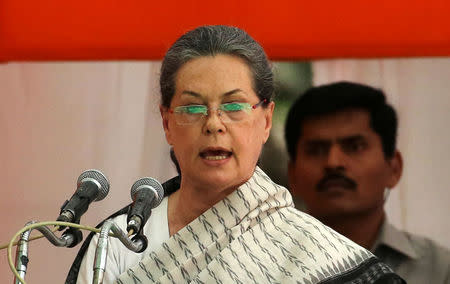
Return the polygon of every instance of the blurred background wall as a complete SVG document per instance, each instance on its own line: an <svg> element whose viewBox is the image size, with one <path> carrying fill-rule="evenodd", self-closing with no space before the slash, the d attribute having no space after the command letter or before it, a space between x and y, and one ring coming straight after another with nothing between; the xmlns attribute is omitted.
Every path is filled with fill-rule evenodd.
<svg viewBox="0 0 450 284"><path fill-rule="evenodd" d="M47 221L55 219L64 200L70 198L76 188L76 180L82 171L93 168L101 170L111 181L111 192L103 201L92 203L89 210L81 219L82 224L94 226L102 219L131 201L129 193L132 182L143 176L150 176L163 181L174 175L175 170L170 161L158 111L159 95L158 79L160 62L78 62L22 63L0 64L0 176L2 197L0 201L0 243L5 243L29 220ZM261 159L262 166L275 181L285 184L285 166L288 160L284 150L282 126L289 104L301 91L310 86L338 80L349 80L366 83L383 88L400 115L399 146L404 156L405 170L401 182L391 195L387 203L388 218L401 228L427 236L450 248L450 229L448 220L450 195L450 176L447 170L450 166L450 133L447 128L450 121L450 58L417 58L412 59L354 60L330 60L295 63L282 62L274 65L280 94L277 100L277 116L268 146L275 151L265 151ZM62 283L79 246L73 249L53 247L47 240L30 242L30 261L26 279L28 283ZM6 261L6 250L2 250L0 257L0 283L11 283L13 278Z"/></svg>
<svg viewBox="0 0 450 284"><path fill-rule="evenodd" d="M7 242L28 220L46 221L55 219L63 202L75 192L77 179L82 171L93 168L102 171L109 179L111 186L109 194L103 201L93 203L81 220L82 224L94 226L100 221L131 201L130 194L131 185L140 177L150 176L162 181L174 175L175 171L171 164L159 117L158 100L158 82L159 62L88 62L74 63L17 63L0 65L0 91L2 100L0 106L0 176L2 191L0 202L1 227L0 232L1 243ZM25 280L31 283L62 283L80 245L73 249L53 247L46 239L30 242L30 262ZM0 260L0 283L11 283L13 277L7 264L6 251L2 250Z"/></svg>

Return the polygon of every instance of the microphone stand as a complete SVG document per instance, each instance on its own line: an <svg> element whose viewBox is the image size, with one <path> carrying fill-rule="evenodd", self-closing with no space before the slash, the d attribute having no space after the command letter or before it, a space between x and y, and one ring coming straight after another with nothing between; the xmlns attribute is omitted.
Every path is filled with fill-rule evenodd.
<svg viewBox="0 0 450 284"><path fill-rule="evenodd" d="M28 257L28 244L29 238L31 231L31 229L26 231L21 234L20 239L17 245L16 256L15 265L16 263L16 269L19 275L22 279L24 279L27 269L27 265L29 260ZM19 284L21 283L17 277L14 277L14 282L15 284ZM31 221L25 224L25 226L32 225L30 224L36 223L35 221Z"/></svg>
<svg viewBox="0 0 450 284"><path fill-rule="evenodd" d="M148 244L147 239L144 235L140 234L135 235L131 240L126 233L124 233L116 223L109 219L103 225L101 229L96 249L95 254L93 269L94 273L93 278L93 284L99 284L103 283L103 279L106 266L108 249L108 240L109 232L112 231L119 240L130 250L137 253L141 253L146 249Z"/></svg>
<svg viewBox="0 0 450 284"><path fill-rule="evenodd" d="M71 228L65 231L61 237L57 237L52 230L45 226L35 228L40 232L54 245L58 247L72 247L78 244L83 239L82 234L80 230ZM22 233L18 242L17 247L15 263L16 265L16 269L20 277L24 280L27 269L27 266L29 262L28 253L28 245L29 237L31 233L31 229ZM16 277L14 277L14 283L17 284L23 283ZM24 225L27 226L36 223L33 219Z"/></svg>

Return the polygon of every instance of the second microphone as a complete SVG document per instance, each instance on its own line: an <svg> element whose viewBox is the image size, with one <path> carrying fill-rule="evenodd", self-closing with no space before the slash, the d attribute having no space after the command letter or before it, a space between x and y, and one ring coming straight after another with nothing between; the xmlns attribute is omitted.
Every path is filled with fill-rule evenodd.
<svg viewBox="0 0 450 284"><path fill-rule="evenodd" d="M128 213L127 222L127 230L129 235L140 232L143 227L149 218L151 214L151 209L157 207L161 202L164 196L164 190L161 184L156 180L149 177L145 177L138 180L132 185L131 192L131 196L133 203Z"/></svg>

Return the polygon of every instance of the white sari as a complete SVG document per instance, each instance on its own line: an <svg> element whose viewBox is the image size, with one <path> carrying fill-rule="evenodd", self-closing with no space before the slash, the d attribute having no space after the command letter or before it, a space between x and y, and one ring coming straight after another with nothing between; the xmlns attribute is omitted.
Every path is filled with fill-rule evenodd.
<svg viewBox="0 0 450 284"><path fill-rule="evenodd" d="M312 217L295 209L288 190L272 182L268 176L260 169L256 168L254 175L234 192L208 210L174 235L160 247L145 257L135 266L130 268L118 278L117 283L121 284L136 283L353 283L380 283L383 278L386 283L403 283L387 266L380 262L368 251L327 227Z"/></svg>

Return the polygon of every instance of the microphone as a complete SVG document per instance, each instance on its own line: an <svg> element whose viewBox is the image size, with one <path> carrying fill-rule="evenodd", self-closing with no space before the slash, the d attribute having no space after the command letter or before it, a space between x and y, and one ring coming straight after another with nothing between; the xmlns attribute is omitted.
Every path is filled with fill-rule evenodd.
<svg viewBox="0 0 450 284"><path fill-rule="evenodd" d="M138 180L132 185L131 192L131 197L133 201L131 208L128 213L127 222L127 227L128 235L130 236L135 233L139 233L147 221L151 214L151 209L157 207L161 202L164 196L164 190L161 184L156 180L149 177L145 177Z"/></svg>
<svg viewBox="0 0 450 284"><path fill-rule="evenodd" d="M97 170L91 169L83 172L79 177L77 181L77 188L70 200L66 200L61 207L61 212L56 221L73 222L78 223L81 217L87 210L91 202L95 201L99 201L105 198L109 191L110 184L105 175ZM58 229L61 230L65 228L63 227Z"/></svg>

